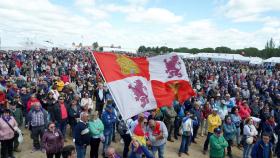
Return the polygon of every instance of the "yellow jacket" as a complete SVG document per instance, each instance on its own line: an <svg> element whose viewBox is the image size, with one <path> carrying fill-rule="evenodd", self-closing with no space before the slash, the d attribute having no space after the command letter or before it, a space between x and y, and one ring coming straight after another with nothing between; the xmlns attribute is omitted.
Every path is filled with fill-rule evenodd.
<svg viewBox="0 0 280 158"><path fill-rule="evenodd" d="M57 90L60 92L61 92L64 86L64 82L62 81L56 81L57 86Z"/></svg>
<svg viewBox="0 0 280 158"><path fill-rule="evenodd" d="M208 125L208 132L213 133L215 128L219 127L222 123L220 118L219 115L214 116L213 114L210 114L207 119Z"/></svg>

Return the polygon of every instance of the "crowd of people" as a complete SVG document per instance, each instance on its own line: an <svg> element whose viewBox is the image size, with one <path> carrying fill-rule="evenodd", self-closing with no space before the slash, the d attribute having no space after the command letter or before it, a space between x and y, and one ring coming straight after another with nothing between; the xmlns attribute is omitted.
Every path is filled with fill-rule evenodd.
<svg viewBox="0 0 280 158"><path fill-rule="evenodd" d="M198 135L205 136L205 140L202 153L207 154L210 145L209 155L213 158L222 158L226 156L233 157L232 149L234 145L243 150L243 157L269 158L275 155L280 158L280 117L280 68L276 66L252 66L247 63L233 62L221 62L197 60L184 60L191 84L197 95L187 100L182 104L175 100L172 106L167 106L142 113L127 120L122 119L114 102L90 53L86 51L53 49L52 51L39 50L35 51L12 51L0 53L0 126L1 158L14 158L14 151L19 152L21 132L24 128L28 129L33 142L33 148L29 150L34 153L39 151L45 153L47 158L73 157L84 158L88 147L90 147L90 157L95 158L99 156L99 148L102 144L102 157L116 158L120 157L127 158L139 158L143 156L153 158L156 154L160 158L165 157L165 147L167 142L181 141L178 151L178 156L191 155L189 148L191 143L195 143ZM110 144L120 135L124 148L121 157ZM64 146L65 142L69 141L69 137L75 146Z"/></svg>

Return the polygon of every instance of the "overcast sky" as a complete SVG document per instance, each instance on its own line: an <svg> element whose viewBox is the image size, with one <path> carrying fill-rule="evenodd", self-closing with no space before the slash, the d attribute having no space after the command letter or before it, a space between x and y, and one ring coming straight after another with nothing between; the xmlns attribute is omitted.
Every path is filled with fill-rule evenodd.
<svg viewBox="0 0 280 158"><path fill-rule="evenodd" d="M51 41L57 45L70 46L72 42L78 43L82 42L85 45L89 45L96 41L101 45L120 45L124 48L137 48L141 45L151 46L186 47L192 48L194 47L201 48L208 47L227 46L233 48L256 47L262 49L268 39L272 37L276 40L276 44L280 45L280 0L0 0L0 34L2 46L19 46L28 39L36 43L44 43L45 40Z"/></svg>

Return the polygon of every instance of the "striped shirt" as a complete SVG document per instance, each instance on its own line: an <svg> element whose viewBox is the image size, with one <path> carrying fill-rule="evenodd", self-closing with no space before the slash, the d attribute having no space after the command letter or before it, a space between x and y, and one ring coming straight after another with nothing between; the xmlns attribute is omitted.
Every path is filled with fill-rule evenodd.
<svg viewBox="0 0 280 158"><path fill-rule="evenodd" d="M43 126L45 123L44 119L44 115L42 111L41 110L39 111L33 111L31 117L31 126L35 127L36 126Z"/></svg>

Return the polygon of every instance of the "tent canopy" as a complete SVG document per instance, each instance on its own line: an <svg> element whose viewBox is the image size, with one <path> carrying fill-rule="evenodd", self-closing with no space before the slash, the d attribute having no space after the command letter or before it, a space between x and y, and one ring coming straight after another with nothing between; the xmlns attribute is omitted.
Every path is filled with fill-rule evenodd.
<svg viewBox="0 0 280 158"><path fill-rule="evenodd" d="M269 58L263 61L266 63L280 63L280 57L272 57L270 58Z"/></svg>

